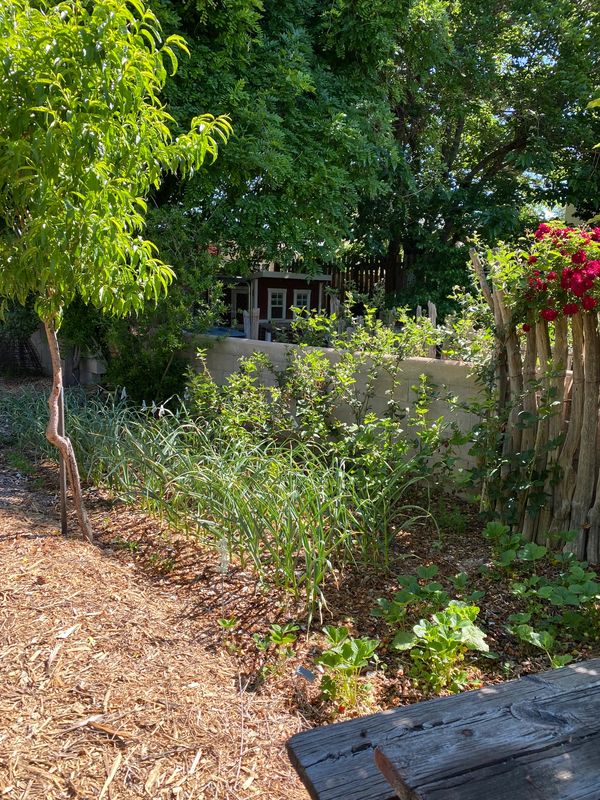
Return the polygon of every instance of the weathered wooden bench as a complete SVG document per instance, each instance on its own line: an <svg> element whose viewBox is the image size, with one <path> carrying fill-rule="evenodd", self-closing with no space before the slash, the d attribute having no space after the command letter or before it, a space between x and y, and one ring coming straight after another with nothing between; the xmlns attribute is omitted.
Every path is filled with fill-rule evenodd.
<svg viewBox="0 0 600 800"><path fill-rule="evenodd" d="M289 739L287 752L313 800L447 800L600 800L600 658L513 681L302 732Z"/></svg>

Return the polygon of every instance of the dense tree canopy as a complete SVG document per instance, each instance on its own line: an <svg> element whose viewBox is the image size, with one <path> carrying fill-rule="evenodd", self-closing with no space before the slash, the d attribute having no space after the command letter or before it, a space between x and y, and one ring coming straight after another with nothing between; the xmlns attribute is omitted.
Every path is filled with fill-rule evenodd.
<svg viewBox="0 0 600 800"><path fill-rule="evenodd" d="M310 262L332 259L344 238L351 235L354 214L361 198L373 198L385 188L379 162L388 158L391 141L386 86L380 81L379 61L390 55L406 14L404 0L354 3L351 13L343 2L324 4L307 0L261 3L256 0L210 3L210 15L204 2L182 5L163 0L157 9L175 30L185 31L193 55L167 89L172 111L183 124L195 113L201 96L218 113L230 113L235 129L226 157L211 171L161 197L190 216L190 242L196 233L204 244L211 241L235 254L238 269L256 259L276 260L286 265L299 256Z"/></svg>
<svg viewBox="0 0 600 800"><path fill-rule="evenodd" d="M592 150L598 126L591 111L586 108L600 64L599 10L595 2L499 0L495 2L426 0L411 5L411 17L392 79L395 140L410 173L395 171L381 205L363 216L364 234L372 239L376 219L382 223L378 244L387 242L389 291L405 288L411 277L432 292L446 283L453 264L465 262L465 249L456 246L477 231L491 242L520 233L533 203L573 203L584 215L592 212L597 200L600 179Z"/></svg>
<svg viewBox="0 0 600 800"><path fill-rule="evenodd" d="M600 174L592 148L598 139L597 112L587 107L600 65L599 12L593 0L496 0L487 4L474 0L333 0L266 0L199 0L184 5L166 0L155 0L156 10L170 29L186 33L193 55L167 90L172 112L185 125L204 97L212 109L231 113L237 133L216 169L182 186L172 183L158 198L157 220L166 248L170 242L168 218L177 215L179 248L183 228L195 252L203 252L210 241L235 256L236 271L261 258L287 264L300 256L307 265L332 259L343 247L359 259L368 254L388 260L388 290L401 290L405 299L441 298L463 274L466 250L459 245L475 232L490 240L518 235L532 215L532 204L573 203L584 216L596 210Z"/></svg>

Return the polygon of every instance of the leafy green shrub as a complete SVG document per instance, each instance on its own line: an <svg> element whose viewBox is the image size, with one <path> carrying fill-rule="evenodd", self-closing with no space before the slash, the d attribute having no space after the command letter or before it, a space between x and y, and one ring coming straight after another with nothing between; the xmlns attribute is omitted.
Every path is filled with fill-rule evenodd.
<svg viewBox="0 0 600 800"><path fill-rule="evenodd" d="M414 665L409 673L418 683L434 692L447 688L454 692L462 691L468 684L467 672L460 668L467 651L489 652L489 648L485 640L485 633L474 624L480 609L457 601L451 601L444 610L433 614L431 621L423 619L410 630L397 633L392 643L392 647L400 651L409 651Z"/></svg>
<svg viewBox="0 0 600 800"><path fill-rule="evenodd" d="M376 656L376 651L380 641L375 639L350 637L348 628L342 627L327 626L324 631L329 647L317 658L317 663L324 667L326 672L321 681L321 692L326 699L337 702L344 707L355 707L359 701L369 689L368 684L360 683L360 674Z"/></svg>
<svg viewBox="0 0 600 800"><path fill-rule="evenodd" d="M394 356L401 359L410 356L427 356L431 347L438 344L440 332L433 326L427 317L413 318L406 308L397 308L384 312L387 318L386 323L378 316L378 309L365 297L367 304L360 320L352 317L349 311L356 302L357 297L349 292L341 309L341 316L321 312L301 313L296 316L292 324L292 337L304 345L331 347L341 351L362 352L377 360L383 357Z"/></svg>

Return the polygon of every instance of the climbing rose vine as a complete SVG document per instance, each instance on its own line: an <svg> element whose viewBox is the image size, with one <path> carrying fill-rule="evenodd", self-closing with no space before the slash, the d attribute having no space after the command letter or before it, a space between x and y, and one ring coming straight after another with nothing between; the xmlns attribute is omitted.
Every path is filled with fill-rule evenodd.
<svg viewBox="0 0 600 800"><path fill-rule="evenodd" d="M600 300L600 226L589 230L542 223L534 233L529 251L522 254L525 264L522 293L527 321L523 326L524 331L530 330L531 323L539 319L552 323L561 316L571 317L582 312L596 311Z"/></svg>

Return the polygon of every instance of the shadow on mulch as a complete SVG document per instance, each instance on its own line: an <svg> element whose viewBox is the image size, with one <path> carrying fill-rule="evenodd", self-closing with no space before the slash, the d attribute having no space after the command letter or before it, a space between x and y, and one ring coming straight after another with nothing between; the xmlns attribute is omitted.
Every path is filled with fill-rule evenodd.
<svg viewBox="0 0 600 800"><path fill-rule="evenodd" d="M51 501L46 516L30 509L45 503L49 496L27 490L26 479L13 484L21 495L17 504L13 494L0 507L2 577L0 581L0 661L2 665L2 691L0 695L0 787L11 796L33 800L63 800L68 797L176 797L180 800L234 800L248 799L299 800L306 796L286 756L283 742L303 725L292 708L303 701L275 693L250 694L240 691L244 681L236 659L224 651L209 652L200 640L199 629L207 620L189 618L184 590L134 563L131 554L106 546L118 530L126 536L127 509L112 503L89 492L91 512L106 526L94 548L75 536L58 536L58 513ZM0 484L12 474L4 468L0 452ZM146 519L145 524L158 535L159 526ZM76 532L74 517L70 517L70 530Z"/></svg>

